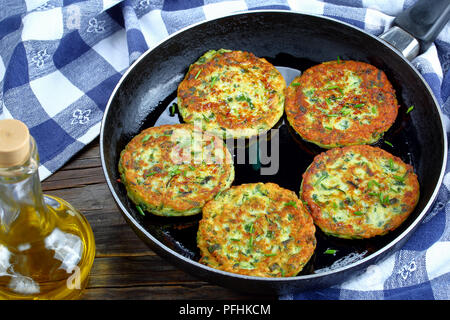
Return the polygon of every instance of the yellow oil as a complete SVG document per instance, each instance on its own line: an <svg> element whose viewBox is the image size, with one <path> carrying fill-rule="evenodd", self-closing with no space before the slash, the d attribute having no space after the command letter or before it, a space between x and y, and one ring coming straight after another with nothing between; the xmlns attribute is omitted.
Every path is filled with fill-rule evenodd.
<svg viewBox="0 0 450 320"><path fill-rule="evenodd" d="M53 196L44 195L45 209L40 209L27 205L22 206L16 219L8 226L8 230L0 230L0 273L0 299L79 299L88 282L88 278L93 262L95 254L95 243L93 233L90 226L85 217L64 200ZM60 243L69 243L61 250L54 250ZM63 242L70 238L73 242ZM70 243L76 243L76 246L71 247ZM64 259L60 257L66 258L68 262L63 263Z"/></svg>

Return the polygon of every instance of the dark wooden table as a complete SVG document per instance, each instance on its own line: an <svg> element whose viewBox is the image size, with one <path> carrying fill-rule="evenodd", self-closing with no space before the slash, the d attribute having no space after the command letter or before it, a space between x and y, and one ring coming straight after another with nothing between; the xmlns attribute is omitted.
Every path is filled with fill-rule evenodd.
<svg viewBox="0 0 450 320"><path fill-rule="evenodd" d="M110 299L198 299L220 300L277 299L273 296L253 296L245 293L237 292L206 282L184 272L155 254L148 246L143 243L126 223L112 197L105 180L101 166L98 137L62 168L41 183L44 193L61 197L71 203L86 216L93 230L96 242L96 255L87 288L82 298L87 300Z"/></svg>

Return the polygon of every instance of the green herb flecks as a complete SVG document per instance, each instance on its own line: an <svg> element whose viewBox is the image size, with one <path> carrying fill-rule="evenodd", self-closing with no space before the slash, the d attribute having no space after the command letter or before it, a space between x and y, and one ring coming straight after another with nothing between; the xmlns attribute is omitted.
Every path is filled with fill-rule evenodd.
<svg viewBox="0 0 450 320"><path fill-rule="evenodd" d="M151 136L152 135L148 134L145 136L144 137L141 141L143 143L149 140Z"/></svg>
<svg viewBox="0 0 450 320"><path fill-rule="evenodd" d="M325 179L329 176L328 172L324 171L323 173L322 171L322 175L319 178L314 184L314 186L317 186L319 184Z"/></svg>
<svg viewBox="0 0 450 320"><path fill-rule="evenodd" d="M136 205L136 208L139 213L143 216L145 216L145 214L142 208L138 205Z"/></svg>
<svg viewBox="0 0 450 320"><path fill-rule="evenodd" d="M202 116L203 118L206 122L210 122L210 118L204 114L202 112Z"/></svg>
<svg viewBox="0 0 450 320"><path fill-rule="evenodd" d="M211 76L210 83L210 87L213 87L215 83L219 78L219 76L213 76L212 78Z"/></svg>
<svg viewBox="0 0 450 320"><path fill-rule="evenodd" d="M296 202L294 201L289 201L285 203L284 204L285 208L287 206L292 206L296 208L297 208Z"/></svg>
<svg viewBox="0 0 450 320"><path fill-rule="evenodd" d="M405 181L405 177L403 176L393 175L393 178L398 181L403 183Z"/></svg>
<svg viewBox="0 0 450 320"><path fill-rule="evenodd" d="M170 116L174 117L172 116L174 116L176 112L177 105L178 104L174 103L170 106L169 112L170 110Z"/></svg>
<svg viewBox="0 0 450 320"><path fill-rule="evenodd" d="M248 233L253 233L254 229L254 223L252 222L253 223L249 223L245 225L244 226L244 230Z"/></svg>
<svg viewBox="0 0 450 320"><path fill-rule="evenodd" d="M207 247L209 248L207 248L209 253L213 253L214 251L219 250L221 249L221 245L219 244L214 244L210 246Z"/></svg>
<svg viewBox="0 0 450 320"><path fill-rule="evenodd" d="M243 102L247 102L252 110L253 108L254 110L254 106L252 102L250 97L249 97L245 94L241 94L236 97L236 101Z"/></svg>
<svg viewBox="0 0 450 320"><path fill-rule="evenodd" d="M268 232L267 230L266 236L267 238L272 239L274 237L275 233L274 231L269 230Z"/></svg>
<svg viewBox="0 0 450 320"><path fill-rule="evenodd" d="M373 180L371 180L370 182L369 180L367 187L369 188L367 189L372 189L372 188L375 184L377 187L381 187L381 186L377 181Z"/></svg>
<svg viewBox="0 0 450 320"><path fill-rule="evenodd" d="M390 146L390 147L394 147L392 143L386 140L384 140L384 143Z"/></svg>
<svg viewBox="0 0 450 320"><path fill-rule="evenodd" d="M384 205L390 204L390 200L387 194L386 196L385 194L384 198L380 193L380 198L379 196L381 204Z"/></svg>
<svg viewBox="0 0 450 320"><path fill-rule="evenodd" d="M327 110L319 107L316 108L328 117L337 117L340 115L336 114L329 114Z"/></svg>
<svg viewBox="0 0 450 320"><path fill-rule="evenodd" d="M371 193L367 193L371 196L376 196L381 204L385 206L386 205L390 204L390 200L388 195L384 195L380 192L376 193L377 192L369 192Z"/></svg>
<svg viewBox="0 0 450 320"><path fill-rule="evenodd" d="M158 172L152 172L145 174L145 178L147 178L156 174Z"/></svg>
<svg viewBox="0 0 450 320"><path fill-rule="evenodd" d="M396 169L393 159L390 158L388 162L389 162L389 169L392 171L397 171L398 169L397 167Z"/></svg>
<svg viewBox="0 0 450 320"><path fill-rule="evenodd" d="M410 113L414 108L414 105L412 105L407 109L406 114Z"/></svg>
<svg viewBox="0 0 450 320"><path fill-rule="evenodd" d="M351 113L351 110L347 107L344 106L339 112L341 115L345 116Z"/></svg>
<svg viewBox="0 0 450 320"><path fill-rule="evenodd" d="M342 96L344 93L343 91L339 86L335 85L333 86L331 86L324 89L329 90L338 90Z"/></svg>
<svg viewBox="0 0 450 320"><path fill-rule="evenodd" d="M337 250L335 249L326 249L328 250L324 251L324 254L329 254L333 255L336 254Z"/></svg>
<svg viewBox="0 0 450 320"><path fill-rule="evenodd" d="M174 166L176 167L172 167L168 169L168 172L170 176L174 176L180 174L182 172L179 168L178 166Z"/></svg>
<svg viewBox="0 0 450 320"><path fill-rule="evenodd" d="M272 253L266 254L265 252L264 256L269 257L276 256L277 254L276 253Z"/></svg>
<svg viewBox="0 0 450 320"><path fill-rule="evenodd" d="M253 236L251 235L249 239L248 245L248 249L250 252L253 248Z"/></svg>

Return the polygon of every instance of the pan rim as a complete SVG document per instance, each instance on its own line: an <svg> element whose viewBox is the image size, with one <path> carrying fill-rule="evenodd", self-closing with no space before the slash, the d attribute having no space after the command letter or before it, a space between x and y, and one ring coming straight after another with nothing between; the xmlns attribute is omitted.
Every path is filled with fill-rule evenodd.
<svg viewBox="0 0 450 320"><path fill-rule="evenodd" d="M101 123L100 132L100 153L102 169L109 189L115 201L120 208L122 214L131 226L134 232L138 231L154 244L162 250L180 260L208 272L218 274L224 277L237 278L244 280L248 280L267 283L277 283L305 281L343 273L351 269L357 269L363 265L370 261L379 262L376 258L383 257L386 252L392 248L406 237L411 235L414 229L418 226L435 202L438 193L442 185L445 172L448 154L447 136L444 125L442 112L438 102L433 92L428 84L416 68L394 47L377 36L373 35L362 29L337 19L325 16L289 10L279 9L263 9L257 10L240 11L214 18L203 20L183 28L173 33L148 49L129 66L120 79L111 93L107 103ZM443 156L441 170L436 186L427 203L420 213L403 232L382 248L361 259L344 266L327 271L299 276L280 278L271 278L243 275L224 271L207 266L182 255L164 244L151 235L132 215L120 200L117 193L115 191L108 173L104 153L104 130L107 116L117 92L132 70L156 48L180 34L201 25L222 19L240 15L244 15L263 14L276 14L280 13L311 17L328 20L332 22L344 25L377 41L388 48L394 54L407 63L416 75L421 80L432 99L439 116L443 140ZM397 251L393 251L389 256Z"/></svg>

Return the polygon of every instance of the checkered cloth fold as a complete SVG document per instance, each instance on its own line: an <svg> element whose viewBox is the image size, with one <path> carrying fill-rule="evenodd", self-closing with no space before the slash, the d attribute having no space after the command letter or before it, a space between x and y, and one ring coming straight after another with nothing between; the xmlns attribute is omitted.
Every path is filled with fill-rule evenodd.
<svg viewBox="0 0 450 320"><path fill-rule="evenodd" d="M89 0L0 0L0 118L16 118L26 123L37 142L41 160L40 175L42 180L53 173L99 134L101 120L108 99L115 85L129 65L144 52L174 32L194 23L239 11L258 9L282 9L327 16L350 23L375 35L379 35L388 29L397 14L412 4L416 0L340 0L314 1L274 0L270 1L252 0L219 1L215 0L151 0ZM417 230L403 248L381 263L371 266L361 276L327 289L295 293L280 299L449 299L450 267L450 174L447 173L435 204ZM450 110L450 27L448 23L433 45L423 54L414 59L413 64L428 82L441 106L448 133Z"/></svg>

